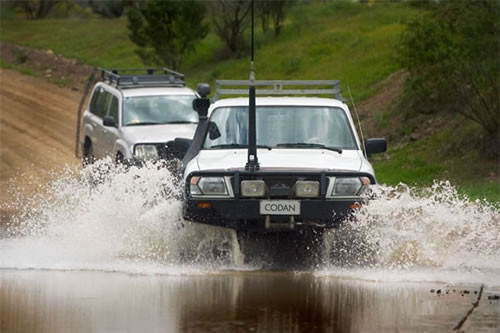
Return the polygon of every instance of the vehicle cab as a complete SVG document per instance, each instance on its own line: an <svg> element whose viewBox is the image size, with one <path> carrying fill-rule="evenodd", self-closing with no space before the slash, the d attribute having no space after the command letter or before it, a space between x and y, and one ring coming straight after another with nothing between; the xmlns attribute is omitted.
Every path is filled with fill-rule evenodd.
<svg viewBox="0 0 500 333"><path fill-rule="evenodd" d="M167 143L177 137L193 137L198 121L198 115L192 108L192 102L198 96L195 92L185 86L183 74L162 68L160 69L128 70L99 70L101 76L92 89L88 105L83 114L80 141L84 164L91 163L96 159L110 157L117 162L139 165L148 160L170 160L176 157L168 148Z"/></svg>
<svg viewBox="0 0 500 333"><path fill-rule="evenodd" d="M230 98L217 100L209 107L206 120L200 121L200 127L185 159L184 180L185 187L184 216L186 220L243 230L293 230L305 227L322 228L335 227L363 202L363 194L370 185L376 184L375 173L366 155L386 151L386 139L370 139L363 144L357 133L348 107L341 99L338 81L327 81L334 89L323 89L338 98L299 97L287 96L255 98L255 118L253 127L249 117L249 98ZM257 168L248 167L251 159L250 131L255 133L255 159L258 159ZM281 95L295 92L281 87L263 91L267 94ZM318 81L300 81L301 84L317 85ZM309 90L299 89L298 93L307 94ZM279 85L284 85L287 81L279 81ZM222 90L225 95L231 90ZM221 81L226 84L233 81ZM267 81L261 85L270 85Z"/></svg>

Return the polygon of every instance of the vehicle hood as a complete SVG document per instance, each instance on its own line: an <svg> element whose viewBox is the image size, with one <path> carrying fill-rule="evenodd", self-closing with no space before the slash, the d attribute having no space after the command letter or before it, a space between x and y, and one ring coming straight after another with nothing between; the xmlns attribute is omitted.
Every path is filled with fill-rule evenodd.
<svg viewBox="0 0 500 333"><path fill-rule="evenodd" d="M129 143L160 143L169 141L179 137L192 139L197 126L197 124L166 124L162 125L127 126L121 128L123 136Z"/></svg>
<svg viewBox="0 0 500 333"><path fill-rule="evenodd" d="M332 151L320 149L275 149L270 151L266 149L258 149L258 158L261 170L268 169L275 169L302 170L306 169L315 170L329 170L360 171L362 162L359 152L355 150L344 150L342 154ZM229 150L220 149L222 150L201 150L196 159L199 170L226 170L230 169L243 168L247 161L247 149Z"/></svg>

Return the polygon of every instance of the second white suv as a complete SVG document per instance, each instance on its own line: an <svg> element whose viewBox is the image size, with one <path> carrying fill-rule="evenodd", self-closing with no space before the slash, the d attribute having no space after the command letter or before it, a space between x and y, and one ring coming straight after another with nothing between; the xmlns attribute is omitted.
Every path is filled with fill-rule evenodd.
<svg viewBox="0 0 500 333"><path fill-rule="evenodd" d="M140 165L146 160L169 160L176 157L174 152L168 147L167 143L177 137L193 138L198 121L198 114L192 109L192 102L198 96L195 92L185 86L184 78L182 74L166 69L155 69L133 70L124 69L116 70L107 70L99 69L102 78L94 85L89 103L83 115L79 144L81 145L84 165L91 163L96 159L110 157L116 162L136 165Z"/></svg>

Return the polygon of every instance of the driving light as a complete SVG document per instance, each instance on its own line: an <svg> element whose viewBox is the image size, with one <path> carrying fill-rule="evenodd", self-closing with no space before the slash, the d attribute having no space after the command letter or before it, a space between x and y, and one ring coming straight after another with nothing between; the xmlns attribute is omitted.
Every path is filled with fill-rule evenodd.
<svg viewBox="0 0 500 333"><path fill-rule="evenodd" d="M244 197L262 197L265 195L266 187L265 182L262 180L243 180L241 183L241 195Z"/></svg>
<svg viewBox="0 0 500 333"><path fill-rule="evenodd" d="M227 188L223 177L201 177L197 184L203 195L218 195L227 196L228 194Z"/></svg>
<svg viewBox="0 0 500 333"><path fill-rule="evenodd" d="M296 182L295 191L295 195L298 197L304 197L306 198L317 197L319 196L320 188L320 183L317 181L298 181Z"/></svg>
<svg viewBox="0 0 500 333"><path fill-rule="evenodd" d="M362 183L360 179L360 178L355 177L357 178L336 178L334 187L332 192L332 196L352 196L357 195L360 190L362 186Z"/></svg>
<svg viewBox="0 0 500 333"><path fill-rule="evenodd" d="M157 149L155 145L147 144L137 144L136 146L135 144L134 154L137 159L146 160L154 160L159 158Z"/></svg>

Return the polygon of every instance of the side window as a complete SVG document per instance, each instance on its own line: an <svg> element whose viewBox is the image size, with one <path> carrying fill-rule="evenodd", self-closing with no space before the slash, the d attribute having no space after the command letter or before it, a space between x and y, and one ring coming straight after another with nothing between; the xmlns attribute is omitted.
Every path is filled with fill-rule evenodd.
<svg viewBox="0 0 500 333"><path fill-rule="evenodd" d="M112 96L111 104L110 106L108 114L110 116L114 119L117 124L118 122L118 117L119 101L117 97L113 95Z"/></svg>
<svg viewBox="0 0 500 333"><path fill-rule="evenodd" d="M95 89L91 99L89 107L89 111L94 114L97 114L97 102L103 90L100 86L99 88Z"/></svg>
<svg viewBox="0 0 500 333"><path fill-rule="evenodd" d="M107 112L112 95L108 92L104 90L102 90L97 101L96 106L96 111L95 113L98 117L103 118L107 113Z"/></svg>

